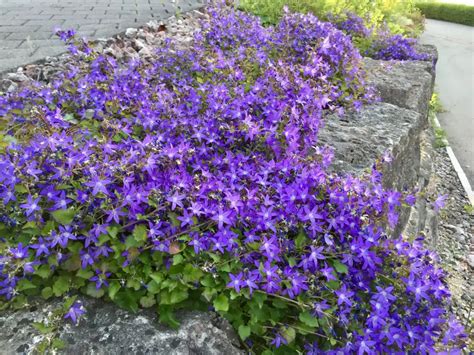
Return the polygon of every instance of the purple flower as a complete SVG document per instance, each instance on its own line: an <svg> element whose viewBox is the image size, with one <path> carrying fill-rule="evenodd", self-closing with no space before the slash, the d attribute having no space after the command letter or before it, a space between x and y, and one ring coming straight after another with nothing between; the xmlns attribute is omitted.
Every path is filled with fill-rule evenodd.
<svg viewBox="0 0 474 355"><path fill-rule="evenodd" d="M230 211L223 211L220 207L219 209L215 215L211 217L211 219L217 222L219 230L220 229L224 227L224 225L232 225L232 222L230 218L229 218L232 214L232 212Z"/></svg>
<svg viewBox="0 0 474 355"><path fill-rule="evenodd" d="M171 210L177 209L176 208L176 206L183 208L183 205L181 201L185 199L186 196L183 194L178 194L177 192L171 196L167 198L167 201L171 203Z"/></svg>
<svg viewBox="0 0 474 355"><path fill-rule="evenodd" d="M271 342L272 346L273 345L277 348L278 348L283 344L288 344L287 340L279 333L277 333Z"/></svg>
<svg viewBox="0 0 474 355"><path fill-rule="evenodd" d="M318 303L314 303L314 308L312 312L313 317L317 317L321 318L325 317L325 311L330 308L330 307L325 300L323 301Z"/></svg>
<svg viewBox="0 0 474 355"><path fill-rule="evenodd" d="M89 265L93 265L95 261L93 255L88 251L81 250L80 256L81 264L82 268L84 269Z"/></svg>
<svg viewBox="0 0 474 355"><path fill-rule="evenodd" d="M454 316L451 316L451 317L448 322L448 329L445 333L443 340L443 344L447 344L452 341L455 342L459 339L462 338L466 337L465 331L464 328Z"/></svg>
<svg viewBox="0 0 474 355"><path fill-rule="evenodd" d="M109 284L108 283L106 279L109 277L110 277L111 273L109 272L104 272L100 270L95 270L96 275L90 278L89 280L95 282L96 284L96 289L100 289L103 286L108 287Z"/></svg>
<svg viewBox="0 0 474 355"><path fill-rule="evenodd" d="M358 352L357 350L358 355L368 354L372 354L374 352L373 348L376 344L376 341L366 340L365 339L358 342Z"/></svg>
<svg viewBox="0 0 474 355"><path fill-rule="evenodd" d="M36 253L35 256L38 257L42 255L48 256L49 254L50 256L50 252L48 244L41 236L39 239L38 237L38 242L29 246L33 249L36 249Z"/></svg>
<svg viewBox="0 0 474 355"><path fill-rule="evenodd" d="M111 182L111 180L107 178L103 179L97 176L94 176L89 182L85 183L86 186L94 188L93 189L92 193L94 196L100 193L107 195L109 194L107 187Z"/></svg>
<svg viewBox="0 0 474 355"><path fill-rule="evenodd" d="M65 314L64 319L68 319L75 325L77 325L80 319L86 311L81 302L80 301L76 301L69 309L67 313Z"/></svg>
<svg viewBox="0 0 474 355"><path fill-rule="evenodd" d="M27 199L27 203L22 204L19 206L26 210L25 212L27 216L29 216L36 211L42 210L41 209L39 205L40 198L32 199L34 198L30 195L28 195Z"/></svg>
<svg viewBox="0 0 474 355"><path fill-rule="evenodd" d="M19 242L16 248L10 248L9 250L13 257L13 258L18 259L23 259L27 257L28 257L28 246L23 246L23 244Z"/></svg>
<svg viewBox="0 0 474 355"><path fill-rule="evenodd" d="M336 296L337 294L338 300L338 305L346 304L346 305L350 307L352 306L352 302L351 299L354 294L355 293L348 289L347 288L345 284L339 290L335 291Z"/></svg>
<svg viewBox="0 0 474 355"><path fill-rule="evenodd" d="M435 201L434 201L433 205L435 212L440 212L438 211L444 208L446 204L446 199L449 197L446 195L439 195Z"/></svg>
<svg viewBox="0 0 474 355"><path fill-rule="evenodd" d="M240 290L241 288L246 286L246 284L243 280L243 273L239 273L238 275L230 274L229 275L229 276L231 280L227 285L227 287L233 288L237 291L235 292L240 292Z"/></svg>

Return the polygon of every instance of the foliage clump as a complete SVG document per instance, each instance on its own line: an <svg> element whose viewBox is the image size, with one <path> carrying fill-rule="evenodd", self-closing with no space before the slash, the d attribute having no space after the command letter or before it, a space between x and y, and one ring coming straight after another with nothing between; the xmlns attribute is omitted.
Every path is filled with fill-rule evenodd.
<svg viewBox="0 0 474 355"><path fill-rule="evenodd" d="M376 60L399 60L403 61L410 60L427 60L431 59L427 53L419 53L416 47L418 41L414 38L406 37L400 34L393 34L387 27L371 28L366 27L362 18L353 13L348 12L342 15L333 15L329 16L332 23L339 29L351 37L353 41L357 46L361 53Z"/></svg>
<svg viewBox="0 0 474 355"><path fill-rule="evenodd" d="M433 19L455 23L463 24L469 26L474 26L474 6L470 5L462 4L450 3L446 3L427 1L418 1L415 6L421 11L424 16L428 18Z"/></svg>
<svg viewBox="0 0 474 355"><path fill-rule="evenodd" d="M426 54L418 53L416 49L417 40L410 37L418 35L420 25L416 26L408 16L415 16L417 12L412 1L368 0L368 1L336 0L317 1L313 0L295 1L245 0L239 5L245 10L260 16L266 23L276 25L287 8L293 11L315 14L324 20L329 21L352 38L354 43L363 55L382 60L425 60L429 59ZM419 18L418 22L422 22Z"/></svg>
<svg viewBox="0 0 474 355"><path fill-rule="evenodd" d="M364 177L344 176L328 173L333 151L317 144L324 111L345 112L375 99L365 83L359 54L347 35L311 15L286 13L277 27L264 27L258 18L227 8L209 9L210 20L204 21L191 48L181 51L171 44L158 50L152 62L134 60L124 64L95 51L89 43L75 40L72 32L60 32L74 57L68 70L49 86L35 86L0 97L0 111L9 143L0 153L1 240L0 295L17 305L33 294L48 298L80 291L93 297L104 297L133 312L140 307L156 307L162 321L177 327L173 312L179 308L214 309L231 322L250 351L257 353L380 352L409 351L427 353L439 344L446 348L456 347L462 339L462 329L445 308L449 299L443 271L436 265L436 255L423 247L422 240L388 239L387 232L396 225L401 204L414 202L414 196L383 190L378 165ZM81 315L73 308L74 317Z"/></svg>
<svg viewBox="0 0 474 355"><path fill-rule="evenodd" d="M352 13L361 18L366 27L371 28L388 27L391 33L413 36L418 34L422 29L423 22L414 0L406 0L402 1L398 0L337 0L240 0L239 3L240 8L261 17L265 24L276 25L283 14L285 6L292 11L302 13L312 13L317 16L324 19L329 15L341 16L348 12Z"/></svg>

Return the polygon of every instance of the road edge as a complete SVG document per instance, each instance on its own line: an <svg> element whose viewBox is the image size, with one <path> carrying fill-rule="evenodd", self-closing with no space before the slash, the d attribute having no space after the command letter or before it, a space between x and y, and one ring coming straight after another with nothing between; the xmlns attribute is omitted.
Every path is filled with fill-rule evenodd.
<svg viewBox="0 0 474 355"><path fill-rule="evenodd" d="M444 137L442 138L445 148L458 177L464 189L470 203L474 208L474 194L473 190L465 173L447 139ZM438 128L442 128L438 119L435 114L433 118L434 125Z"/></svg>

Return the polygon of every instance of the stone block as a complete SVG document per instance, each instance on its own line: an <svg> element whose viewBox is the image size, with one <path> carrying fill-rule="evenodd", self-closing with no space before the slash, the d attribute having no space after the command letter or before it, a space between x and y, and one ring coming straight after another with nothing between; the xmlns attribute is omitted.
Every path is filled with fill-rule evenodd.
<svg viewBox="0 0 474 355"><path fill-rule="evenodd" d="M365 67L368 73L368 84L374 86L382 101L388 103L415 111L421 114L426 126L428 123L428 109L434 85L434 81L433 66L431 62L426 61L381 61L368 58L364 58Z"/></svg>
<svg viewBox="0 0 474 355"><path fill-rule="evenodd" d="M66 322L59 330L58 337L66 343L66 348L61 350L61 354L69 355L86 354L106 355L111 354L165 354L169 355L192 354L210 355L229 354L236 355L245 354L239 347L239 340L228 323L211 312L185 311L178 313L177 317L181 324L179 330L173 330L159 323L155 312L151 309L139 311L133 314L117 307L113 304L94 299L82 298L82 302L87 311L83 320L76 326ZM41 338L41 334L32 326L33 322L46 322L52 311L61 307L61 301L56 299L47 301L39 301L20 311L8 311L0 313L0 347L2 354L25 354L32 353L35 345Z"/></svg>
<svg viewBox="0 0 474 355"><path fill-rule="evenodd" d="M353 174L359 176L370 170L375 162L387 153L392 158L391 162L383 165L383 178L382 182L385 188L401 191L411 190L416 186L419 179L420 169L420 137L423 130L423 116L417 112L386 103L377 103L363 107L359 112L350 112L341 118L335 115L331 115L326 118L325 123L319 134L319 144L333 146L335 156L332 167L333 171L343 174ZM410 214L410 209L401 209L398 225L393 232L393 235L398 235L406 225Z"/></svg>

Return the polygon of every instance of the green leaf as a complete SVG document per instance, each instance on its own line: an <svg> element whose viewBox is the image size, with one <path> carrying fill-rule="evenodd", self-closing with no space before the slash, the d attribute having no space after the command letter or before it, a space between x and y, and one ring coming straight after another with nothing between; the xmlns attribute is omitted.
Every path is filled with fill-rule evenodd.
<svg viewBox="0 0 474 355"><path fill-rule="evenodd" d="M135 313L138 311L138 300L139 296L138 292L134 292L134 291L127 288L118 292L117 293L114 302L120 307Z"/></svg>
<svg viewBox="0 0 474 355"><path fill-rule="evenodd" d="M295 339L296 335L295 329L291 327L287 327L282 333L283 337L287 340L288 344L292 343Z"/></svg>
<svg viewBox="0 0 474 355"><path fill-rule="evenodd" d="M266 299L267 301L267 295L264 293L257 292L253 295L252 300L256 302L257 302L258 306L261 309L263 306Z"/></svg>
<svg viewBox="0 0 474 355"><path fill-rule="evenodd" d="M34 328L38 330L40 333L45 334L51 333L54 329L55 328L51 326L47 326L46 324L39 322L33 322L32 324Z"/></svg>
<svg viewBox="0 0 474 355"><path fill-rule="evenodd" d="M119 231L120 231L120 227L116 225L108 227L107 226L107 230L110 236L114 239L116 238Z"/></svg>
<svg viewBox="0 0 474 355"><path fill-rule="evenodd" d="M63 120L74 124L76 124L79 122L74 118L74 114L72 113L68 113L63 116Z"/></svg>
<svg viewBox="0 0 474 355"><path fill-rule="evenodd" d="M188 293L187 289L184 290L180 289L176 289L171 292L171 296L170 298L171 304L176 304L181 302L187 299L188 297Z"/></svg>
<svg viewBox="0 0 474 355"><path fill-rule="evenodd" d="M347 274L348 272L348 267L344 264L343 264L337 260L332 260L332 265L334 268L338 273Z"/></svg>
<svg viewBox="0 0 474 355"><path fill-rule="evenodd" d="M92 271L88 270L88 271L84 269L81 269L77 271L76 276L81 278L83 279L87 279L87 280L94 276L94 273Z"/></svg>
<svg viewBox="0 0 474 355"><path fill-rule="evenodd" d="M173 265L177 265L181 264L184 260L184 257L180 254L178 254L173 256Z"/></svg>
<svg viewBox="0 0 474 355"><path fill-rule="evenodd" d="M53 296L53 291L51 287L45 287L41 292L41 296L45 299L47 300L48 299Z"/></svg>
<svg viewBox="0 0 474 355"><path fill-rule="evenodd" d="M133 233L132 234L136 241L140 243L143 242L145 242L147 239L147 228L146 226L142 224L143 225L137 225L134 229Z"/></svg>
<svg viewBox="0 0 474 355"><path fill-rule="evenodd" d="M115 281L110 282L108 289L108 294L111 300L115 300L114 299L118 291L120 290L121 286L119 282L114 280Z"/></svg>
<svg viewBox="0 0 474 355"><path fill-rule="evenodd" d="M15 188L14 188L16 192L21 193L27 193L28 191L28 190L24 185L20 185L19 184L15 185Z"/></svg>
<svg viewBox="0 0 474 355"><path fill-rule="evenodd" d="M313 317L308 311L299 314L299 320L303 322L305 324L311 327L318 327L318 323L319 325L317 318Z"/></svg>
<svg viewBox="0 0 474 355"><path fill-rule="evenodd" d="M295 239L295 245L297 249L302 249L306 244L308 240L308 239L304 231L302 230L301 230Z"/></svg>
<svg viewBox="0 0 474 355"><path fill-rule="evenodd" d="M181 223L177 218L177 214L173 212L169 212L168 214L168 218L169 218L173 226L178 227L182 224Z"/></svg>
<svg viewBox="0 0 474 355"><path fill-rule="evenodd" d="M158 284L160 284L163 279L163 277L161 273L156 272L154 273L153 273L149 275L151 279L157 283Z"/></svg>
<svg viewBox="0 0 474 355"><path fill-rule="evenodd" d="M106 234L103 234L99 236L98 243L96 244L100 245L104 245L103 244L110 240L110 235Z"/></svg>
<svg viewBox="0 0 474 355"><path fill-rule="evenodd" d="M251 329L249 326L241 325L240 325L238 329L238 332L241 339L243 340L247 339L250 335L251 333Z"/></svg>
<svg viewBox="0 0 474 355"><path fill-rule="evenodd" d="M86 287L85 293L90 296L94 298L101 298L104 294L105 293L104 289L100 288L98 289L96 288L96 284L91 282L92 283L88 283L88 284Z"/></svg>
<svg viewBox="0 0 474 355"><path fill-rule="evenodd" d="M156 304L156 301L152 294L147 296L144 296L140 298L140 305L144 308L149 308Z"/></svg>
<svg viewBox="0 0 474 355"><path fill-rule="evenodd" d="M158 284L154 279L147 284L147 289L149 293L153 294L157 294L159 293L161 289L160 284Z"/></svg>
<svg viewBox="0 0 474 355"><path fill-rule="evenodd" d="M75 217L76 213L75 209L71 208L70 209L60 210L55 211L51 213L54 219L55 220L59 223L63 225L67 225L71 223Z"/></svg>
<svg viewBox="0 0 474 355"><path fill-rule="evenodd" d="M136 248L142 246L143 244L143 242L138 241L133 237L135 236L130 236L126 238L125 243L126 249Z"/></svg>
<svg viewBox="0 0 474 355"><path fill-rule="evenodd" d="M228 299L225 295L221 294L214 300L213 304L216 311L220 311L227 312L229 308L229 304Z"/></svg>
<svg viewBox="0 0 474 355"><path fill-rule="evenodd" d="M200 269L195 267L191 264L187 263L183 271L183 278L185 282L194 282L199 281L204 274Z"/></svg>
<svg viewBox="0 0 474 355"><path fill-rule="evenodd" d="M160 306L158 310L159 312L159 321L169 326L174 329L176 329L179 327L180 323L175 319L172 306L168 306L164 305L165 306Z"/></svg>
<svg viewBox="0 0 474 355"><path fill-rule="evenodd" d="M51 344L54 349L59 350L64 349L66 347L66 343L62 340L58 338L54 338L56 339L53 339Z"/></svg>
<svg viewBox="0 0 474 355"><path fill-rule="evenodd" d="M62 295L68 291L70 287L70 278L67 276L59 276L55 282L54 283L52 289L55 296L58 297Z"/></svg>
<svg viewBox="0 0 474 355"><path fill-rule="evenodd" d="M326 286L331 289L336 290L340 288L340 282L335 280L331 280L331 281L325 283Z"/></svg>
<svg viewBox="0 0 474 355"><path fill-rule="evenodd" d="M201 284L206 287L211 287L216 285L216 283L212 276L213 275L207 274L209 275L203 276L205 277L200 280Z"/></svg>
<svg viewBox="0 0 474 355"><path fill-rule="evenodd" d="M71 308L75 301L76 301L77 297L75 294L74 296L68 297L65 300L62 306L63 311L66 312Z"/></svg>
<svg viewBox="0 0 474 355"><path fill-rule="evenodd" d="M17 290L20 291L22 291L30 289L33 289L37 287L37 286L30 281L31 280L26 279L22 279L18 282L17 286Z"/></svg>

